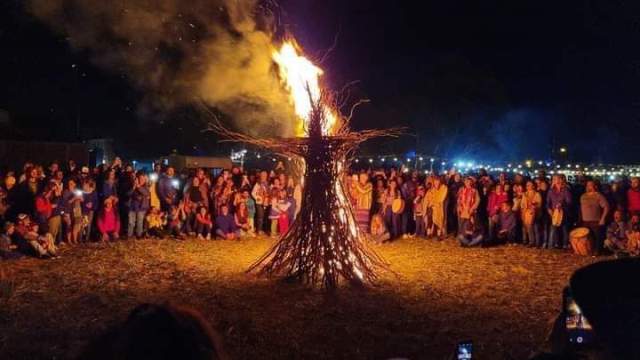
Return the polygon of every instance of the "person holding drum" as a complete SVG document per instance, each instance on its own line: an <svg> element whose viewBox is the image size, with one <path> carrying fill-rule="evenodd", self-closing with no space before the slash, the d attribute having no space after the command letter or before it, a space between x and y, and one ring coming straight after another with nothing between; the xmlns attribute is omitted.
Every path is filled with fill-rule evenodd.
<svg viewBox="0 0 640 360"><path fill-rule="evenodd" d="M569 245L568 222L567 218L572 201L572 197L563 177L560 175L554 175L552 179L552 184L547 194L547 211L551 219L551 223L549 229L549 235L547 239L546 247L550 249L558 247L568 249ZM562 233L562 241L558 242L557 237L560 230Z"/></svg>
<svg viewBox="0 0 640 360"><path fill-rule="evenodd" d="M398 184L394 178L388 181L388 187L385 191L384 200L384 218L386 226L390 231L391 239L394 239L400 235L401 227L401 216L404 211L404 199L402 199L401 193L398 188Z"/></svg>
<svg viewBox="0 0 640 360"><path fill-rule="evenodd" d="M591 231L593 238L594 251L597 255L601 252L604 242L603 235L605 222L609 209L609 204L605 197L598 191L595 182L592 180L588 180L585 187L586 191L580 198L580 217L582 226L587 228Z"/></svg>

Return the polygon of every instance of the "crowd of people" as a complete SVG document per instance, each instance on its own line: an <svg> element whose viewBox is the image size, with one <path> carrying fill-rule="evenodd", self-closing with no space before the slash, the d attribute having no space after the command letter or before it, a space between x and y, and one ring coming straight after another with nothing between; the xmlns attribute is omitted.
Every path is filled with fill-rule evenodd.
<svg viewBox="0 0 640 360"><path fill-rule="evenodd" d="M414 236L441 240L453 234L462 246L491 246L501 244L514 244L549 249L572 249L584 256L611 253L618 255L638 255L640 251L640 178L618 179L604 184L594 179L578 175L569 183L564 175L558 174L548 178L543 170L530 178L517 173L510 179L505 172L493 177L482 169L476 174L464 176L454 170L441 175L433 174L424 177L417 171L410 171L387 170L365 170L346 179L348 184L358 223L363 232L367 232L373 241L383 242L401 237Z"/></svg>
<svg viewBox="0 0 640 360"><path fill-rule="evenodd" d="M204 239L234 239L265 234L275 237L285 233L301 207L302 190L299 178L290 175L282 161L270 170L245 171L239 167L214 172L203 169L186 170L179 173L171 166L155 165L151 172L137 171L117 158L112 163L89 168L70 161L63 166L56 162L43 166L27 162L20 171L7 171L0 186L0 257L10 259L29 254L44 258L57 258L59 246L73 246L81 242L170 237L182 240L192 237ZM580 176L570 183L560 174L549 178L542 172L530 178L517 174L511 179L504 174L493 177L483 170L472 176L453 171L439 175L391 168L355 171L345 177L343 183L361 233L371 242L384 242L411 236L441 240L454 235L462 246L490 246L504 243L551 249L568 249L574 236L589 254L613 253L636 255L640 249L640 178L602 183ZM576 236L570 235L577 226L581 232Z"/></svg>
<svg viewBox="0 0 640 360"><path fill-rule="evenodd" d="M25 164L21 172L9 171L4 174L0 190L0 257L5 258L16 258L28 253L43 258L57 258L59 246L74 246L80 242L172 237L176 239L185 239L189 237L231 239L264 234L275 236L286 232L300 205L301 189L293 177L287 175L283 163L279 163L273 170L246 174L238 167L223 170L215 175L202 169L177 173L174 167L155 165L152 172L136 171L118 158L111 164L98 166L92 169L85 166L80 167L70 160L63 168L58 162L45 167L30 163Z"/></svg>

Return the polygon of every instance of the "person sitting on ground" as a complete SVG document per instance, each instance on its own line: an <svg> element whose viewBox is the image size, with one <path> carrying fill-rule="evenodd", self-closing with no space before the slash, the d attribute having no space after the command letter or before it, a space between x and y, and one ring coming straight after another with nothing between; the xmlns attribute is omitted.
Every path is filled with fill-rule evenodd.
<svg viewBox="0 0 640 360"><path fill-rule="evenodd" d="M616 210L614 213L614 217L612 222L608 225L606 239L604 244L607 249L617 254L620 251L625 251L627 248L627 236L628 226L623 217L623 212L620 210Z"/></svg>
<svg viewBox="0 0 640 360"><path fill-rule="evenodd" d="M13 242L12 236L13 236L15 231L15 227L14 223L10 222L5 222L2 233L0 235L0 259L9 260L17 259L22 257L21 253L17 251L17 246Z"/></svg>
<svg viewBox="0 0 640 360"><path fill-rule="evenodd" d="M235 220L233 216L229 212L229 206L225 204L220 207L220 214L216 217L215 221L217 229L216 230L216 235L224 239L232 240L238 237L238 231L235 225Z"/></svg>
<svg viewBox="0 0 640 360"><path fill-rule="evenodd" d="M384 220L381 214L377 213L372 216L371 223L371 238L372 242L377 243L382 243L390 239L390 234L385 225Z"/></svg>
<svg viewBox="0 0 640 360"><path fill-rule="evenodd" d="M628 223L627 240L627 250L630 254L635 255L640 255L640 214L634 213L631 218L629 225Z"/></svg>
<svg viewBox="0 0 640 360"><path fill-rule="evenodd" d="M210 218L210 214L208 212L206 207L202 206L197 210L196 221L196 231L198 239L204 239L211 240L211 233L213 224Z"/></svg>
<svg viewBox="0 0 640 360"><path fill-rule="evenodd" d="M236 227L240 230L240 235L243 236L249 235L253 235L251 225L250 227L248 213L246 202L242 201L238 203L236 211L234 215L235 223Z"/></svg>
<svg viewBox="0 0 640 360"><path fill-rule="evenodd" d="M119 237L120 227L120 221L118 211L114 205L116 199L111 197L104 200L104 204L98 216L97 222L97 226L101 236L101 241L106 242L112 239L117 241Z"/></svg>
<svg viewBox="0 0 640 360"><path fill-rule="evenodd" d="M196 204L189 202L185 200L181 200L178 207L180 208L181 221L183 228L183 232L190 236L197 236L196 232L197 222L196 220L197 214Z"/></svg>
<svg viewBox="0 0 640 360"><path fill-rule="evenodd" d="M460 225L461 227L457 238L460 243L461 247L471 247L478 246L482 245L484 238L484 232L481 226L480 222L476 221L474 218L470 218L469 221L462 222Z"/></svg>
<svg viewBox="0 0 640 360"><path fill-rule="evenodd" d="M517 221L515 213L512 210L512 204L509 200L501 204L498 223L499 228L497 236L499 241L510 243L516 243L516 231Z"/></svg>
<svg viewBox="0 0 640 360"><path fill-rule="evenodd" d="M24 214L18 214L18 224L16 228L16 235L22 240L34 251L38 257L46 259L51 258L58 258L57 249L54 243L53 237L48 233L41 235L38 233L39 227L36 223L32 222L28 215Z"/></svg>
<svg viewBox="0 0 640 360"><path fill-rule="evenodd" d="M171 236L176 239L182 240L185 238L182 231L183 225L183 220L185 217L183 207L183 202L179 202L181 203L177 206L174 205L170 207L170 212L168 224L168 231Z"/></svg>
<svg viewBox="0 0 640 360"><path fill-rule="evenodd" d="M165 235L163 228L166 224L166 217L164 213L160 212L159 208L155 207L151 207L149 214L145 217L148 225L148 236L159 239L163 239Z"/></svg>

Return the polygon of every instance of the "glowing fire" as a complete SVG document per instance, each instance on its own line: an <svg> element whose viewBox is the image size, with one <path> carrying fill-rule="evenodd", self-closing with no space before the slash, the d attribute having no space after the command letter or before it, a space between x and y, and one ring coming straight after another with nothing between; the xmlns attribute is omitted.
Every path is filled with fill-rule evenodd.
<svg viewBox="0 0 640 360"><path fill-rule="evenodd" d="M283 44L279 51L273 51L273 60L279 65L280 73L280 77L285 87L289 90L296 114L301 120L296 129L296 135L303 136L306 134L308 120L312 108L311 103L319 100L321 94L319 78L323 73L322 69L300 54L294 42L288 41ZM323 135L332 135L337 121L337 117L330 107L324 105L326 123L322 128Z"/></svg>

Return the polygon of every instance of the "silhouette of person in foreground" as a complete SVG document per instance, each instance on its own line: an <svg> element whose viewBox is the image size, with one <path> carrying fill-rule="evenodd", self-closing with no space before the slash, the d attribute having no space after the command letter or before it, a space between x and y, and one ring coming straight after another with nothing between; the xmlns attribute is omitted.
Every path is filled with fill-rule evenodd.
<svg viewBox="0 0 640 360"><path fill-rule="evenodd" d="M84 359L217 359L225 360L230 358L223 350L221 337L203 318L199 313L194 310L170 305L141 304L134 309L123 324L113 327L102 336L91 343L79 358Z"/></svg>

